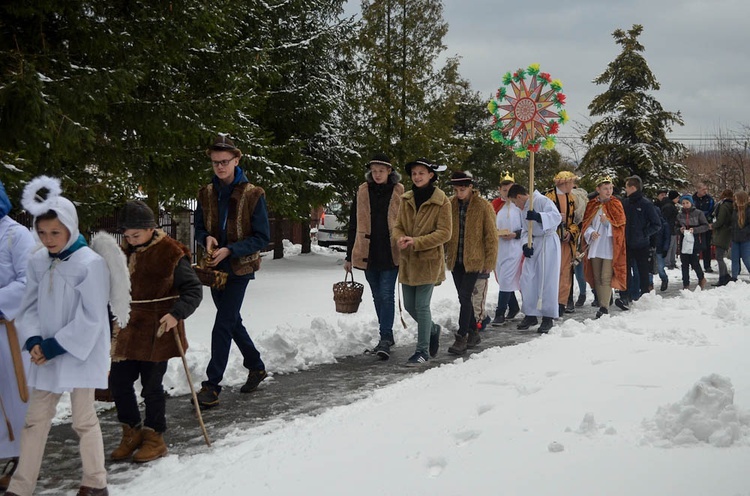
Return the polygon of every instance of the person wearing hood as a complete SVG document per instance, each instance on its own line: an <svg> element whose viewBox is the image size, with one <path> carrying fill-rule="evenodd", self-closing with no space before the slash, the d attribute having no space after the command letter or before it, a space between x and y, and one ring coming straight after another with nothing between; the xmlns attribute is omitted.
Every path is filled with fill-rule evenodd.
<svg viewBox="0 0 750 496"><path fill-rule="evenodd" d="M391 233L395 224L404 191L400 174L394 170L389 157L382 153L378 153L368 162L365 182L360 185L351 206L348 232L347 251L344 267L347 272L352 272L352 267L363 270L372 294L379 325L379 342L371 352L386 361L390 356L390 349L395 343L393 332L393 325L395 314L395 286L398 275L400 252Z"/></svg>
<svg viewBox="0 0 750 496"><path fill-rule="evenodd" d="M223 289L211 288L211 295L217 310L211 337L211 356L206 372L207 376L198 395L198 402L203 407L210 408L218 405L222 379L227 365L232 340L236 343L243 357L243 366L249 370L246 382L239 390L243 393L253 392L267 376L264 363L256 347L243 324L240 311L248 284L260 267L260 252L270 242L270 228L264 190L250 183L238 164L242 156L241 150L226 135L218 135L206 152L213 167L214 176L210 184L201 188L198 193L198 203L195 213L195 239L206 251L210 258L208 267L228 273L227 282Z"/></svg>
<svg viewBox="0 0 750 496"><path fill-rule="evenodd" d="M116 331L112 341L112 362L109 378L110 389L117 411L118 420L122 426L122 441L109 457L115 462L130 458L139 463L148 462L166 455L168 450L164 440L164 433L167 428L165 411L166 400L162 382L170 358L181 356L173 332L178 333L183 349L187 349L184 320L192 314L201 302L203 294L202 285L191 265L191 256L188 248L170 237L162 230L158 229L153 211L142 201L127 201L119 211L118 228L123 234L122 248L126 255L131 279L131 313L128 325ZM140 379L142 388L141 393L145 406L145 419L142 423L133 383Z"/></svg>
<svg viewBox="0 0 750 496"><path fill-rule="evenodd" d="M704 249L704 245L707 241L706 234L709 230L709 224L702 210L695 209L693 195L683 195L680 199L681 209L677 217L680 233L680 257L682 268L683 289L689 288L690 277L689 272L691 266L695 272L701 289L705 288L706 282L699 258L700 254Z"/></svg>
<svg viewBox="0 0 750 496"><path fill-rule="evenodd" d="M413 184L411 190L403 194L398 216L392 234L400 251L399 281L402 285L404 305L407 311L417 323L418 329L417 344L415 352L408 360L406 365L412 367L426 364L430 357L437 356L441 327L433 322L430 306L433 289L445 279L445 262L444 245L452 236L451 204L442 189L436 187L437 173L446 170L445 166L434 164L424 158L419 158L404 165L406 172L411 178Z"/></svg>
<svg viewBox="0 0 750 496"><path fill-rule="evenodd" d="M3 403L5 419L11 427L14 434L13 441L8 429L0 430L0 458L9 459L5 472L0 479L0 491L6 490L17 465L20 448L20 436L16 435L21 433L27 408L28 389L26 382L30 364L30 357L27 351L22 352L12 322L17 317L27 280L26 270L29 256L34 246L34 240L29 230L8 216L12 206L1 181L0 184L0 375L0 397ZM21 388L25 394L23 399Z"/></svg>
<svg viewBox="0 0 750 496"><path fill-rule="evenodd" d="M110 290L110 269L107 261L90 248L79 231L76 208L71 201L62 196L59 180L43 176L31 181L25 188L22 203L25 209L34 216L34 235L44 246L29 257L26 290L17 315L16 324L23 343L31 355L32 364L27 381L32 388L30 402L21 436L19 463L5 495L32 496L37 483L49 429L62 393L69 392L72 410L72 426L79 437L83 474L79 495L100 496L108 494L102 433L94 406L95 388L106 388L110 354L110 319L108 309ZM48 193L46 199L40 201L39 193L46 189Z"/></svg>
<svg viewBox="0 0 750 496"><path fill-rule="evenodd" d="M449 353L460 355L480 343L481 315L478 321L471 298L480 275L488 278L497 261L498 239L495 214L492 205L475 191L473 177L469 172L457 171L452 174L450 181L455 193L450 199L452 218L452 236L445 246L447 268L451 271L458 295L460 306L458 325L454 344L447 349Z"/></svg>

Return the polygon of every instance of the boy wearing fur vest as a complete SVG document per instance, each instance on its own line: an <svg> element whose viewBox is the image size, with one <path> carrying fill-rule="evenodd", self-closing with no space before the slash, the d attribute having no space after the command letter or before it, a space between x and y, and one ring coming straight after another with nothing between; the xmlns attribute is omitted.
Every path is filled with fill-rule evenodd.
<svg viewBox="0 0 750 496"><path fill-rule="evenodd" d="M458 322L459 326L454 344L447 351L453 354L463 354L469 348L476 346L481 341L472 303L472 292L480 274L489 274L494 268L497 260L498 240L494 209L488 201L480 197L473 187L473 176L468 172L457 171L452 174L450 181L455 193L450 199L453 230L451 237L445 246L447 268L451 271L458 294L460 309Z"/></svg>
<svg viewBox="0 0 750 496"><path fill-rule="evenodd" d="M202 300L202 285L191 265L189 249L168 236L157 226L152 210L142 201L128 201L120 211L117 227L123 232L123 245L131 280L131 311L129 325L116 331L113 338L109 385L123 431L121 443L110 455L112 460L119 461L132 457L134 462L148 462L166 455L167 449L163 436L167 428L165 414L166 401L162 384L169 358L181 356L173 332L177 332L182 343L183 349L187 349L184 320L193 313ZM145 419L142 423L133 383L140 378L145 406ZM161 326L165 332L157 336Z"/></svg>
<svg viewBox="0 0 750 496"><path fill-rule="evenodd" d="M387 360L390 356L390 349L395 343L392 329L395 313L395 286L398 275L399 251L391 234L400 206L404 188L399 182L401 177L393 168L387 155L379 153L368 163L368 170L365 175L366 181L360 185L351 207L348 235L347 253L344 269L350 273L353 267L363 270L372 294L379 323L379 341L373 351L380 359Z"/></svg>

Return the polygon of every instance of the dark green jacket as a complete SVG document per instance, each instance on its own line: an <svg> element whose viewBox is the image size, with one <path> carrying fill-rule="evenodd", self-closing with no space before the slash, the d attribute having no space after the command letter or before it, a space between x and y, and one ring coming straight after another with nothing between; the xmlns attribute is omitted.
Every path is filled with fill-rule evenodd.
<svg viewBox="0 0 750 496"><path fill-rule="evenodd" d="M729 247L731 239L731 223L732 219L733 203L732 199L725 199L717 203L714 215L715 221L713 224L712 245L727 250Z"/></svg>

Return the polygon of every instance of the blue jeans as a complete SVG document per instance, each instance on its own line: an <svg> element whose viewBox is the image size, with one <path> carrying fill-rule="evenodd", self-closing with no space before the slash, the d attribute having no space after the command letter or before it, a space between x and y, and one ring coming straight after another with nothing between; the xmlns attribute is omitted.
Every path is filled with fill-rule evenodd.
<svg viewBox="0 0 750 496"><path fill-rule="evenodd" d="M202 383L219 391L221 390L220 383L226 368L232 341L234 340L243 356L243 366L249 370L266 370L260 355L242 322L240 310L251 275L239 276L230 273L225 287L222 291L211 288L211 295L217 310L211 338L211 358L207 367L207 380Z"/></svg>
<svg viewBox="0 0 750 496"><path fill-rule="evenodd" d="M575 266L574 271L575 278L577 282L579 289L579 295L586 295L586 290L587 284L585 280L584 269L584 263L580 263Z"/></svg>
<svg viewBox="0 0 750 496"><path fill-rule="evenodd" d="M517 299L514 291L500 291L498 297L498 303L496 312L496 316L505 316L506 309L509 309L511 313L517 313L520 309Z"/></svg>
<svg viewBox="0 0 750 496"><path fill-rule="evenodd" d="M365 275L372 293L375 309L378 317L380 338L382 340L389 340L391 344L395 344L392 328L395 314L395 285L398 274L398 267L394 267L396 268L383 270L369 269L365 269Z"/></svg>
<svg viewBox="0 0 750 496"><path fill-rule="evenodd" d="M749 273L750 271L750 241L744 242L735 242L733 241L731 245L732 275L735 280L741 271L740 261L741 259L744 264Z"/></svg>
<svg viewBox="0 0 750 496"><path fill-rule="evenodd" d="M413 286L402 284L404 306L407 311L418 324L418 331L416 351L426 354L428 353L430 337L434 327L432 319L430 306L432 293L434 288L433 284Z"/></svg>

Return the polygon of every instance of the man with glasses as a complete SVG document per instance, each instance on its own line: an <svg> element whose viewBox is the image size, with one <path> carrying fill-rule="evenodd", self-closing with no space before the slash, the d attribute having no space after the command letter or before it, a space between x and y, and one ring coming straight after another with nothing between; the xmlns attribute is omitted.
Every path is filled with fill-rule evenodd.
<svg viewBox="0 0 750 496"><path fill-rule="evenodd" d="M227 365L231 342L235 341L243 356L243 366L249 370L247 381L241 388L241 392L248 393L256 390L258 386L267 376L264 364L259 353L242 322L240 311L248 283L260 267L260 250L268 245L270 238L270 230L264 190L251 184L238 164L242 155L241 150L225 135L219 134L206 152L213 167L214 176L210 184L200 189L198 193L198 203L195 213L195 236L198 243L204 247L209 256L208 267L228 273L228 278L224 289L211 288L211 294L217 309L211 340L211 357L207 369L207 378L198 394L198 402L203 407L212 407L218 405L222 379Z"/></svg>

